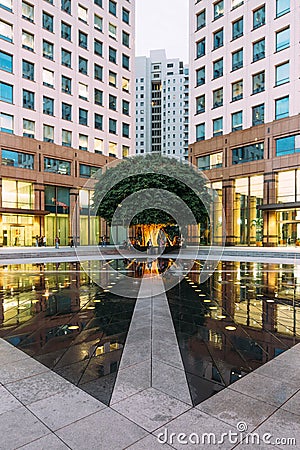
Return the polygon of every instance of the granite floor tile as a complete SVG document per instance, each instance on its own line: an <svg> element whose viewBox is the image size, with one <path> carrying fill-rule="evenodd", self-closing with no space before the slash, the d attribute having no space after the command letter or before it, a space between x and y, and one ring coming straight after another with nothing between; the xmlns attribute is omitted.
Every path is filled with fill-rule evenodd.
<svg viewBox="0 0 300 450"><path fill-rule="evenodd" d="M0 387L0 414L2 414L11 410L21 407L22 405L5 387L1 386Z"/></svg>
<svg viewBox="0 0 300 450"><path fill-rule="evenodd" d="M112 408L150 432L154 430L178 416L190 408L190 406L171 397L155 389L151 388L143 391L113 405Z"/></svg>
<svg viewBox="0 0 300 450"><path fill-rule="evenodd" d="M15 381L24 379L35 375L44 372L50 372L48 368L37 362L31 358L25 358L8 364L0 365L0 382L4 385L15 382Z"/></svg>
<svg viewBox="0 0 300 450"><path fill-rule="evenodd" d="M30 443L18 448L21 450L66 450L70 448L62 442L55 434L51 433Z"/></svg>
<svg viewBox="0 0 300 450"><path fill-rule="evenodd" d="M106 450L122 450L147 435L147 432L135 424L111 409L107 408L88 417L80 420L57 431L56 433L68 446L74 450L85 450L89 449Z"/></svg>
<svg viewBox="0 0 300 450"><path fill-rule="evenodd" d="M53 372L49 371L16 382L7 384L7 389L19 400L26 405L44 399L53 395L59 392L65 392L69 390L72 385L61 377Z"/></svg>
<svg viewBox="0 0 300 450"><path fill-rule="evenodd" d="M294 449L299 448L300 440L300 416L284 410L281 408L272 415L272 416L259 427L255 430L261 438L265 434L271 435L268 438L271 444L283 449ZM295 442L289 445L286 439L293 439Z"/></svg>
<svg viewBox="0 0 300 450"><path fill-rule="evenodd" d="M118 402L134 394L150 387L151 383L151 361L150 359L135 365L119 370L114 388L113 394L112 395L111 404Z"/></svg>
<svg viewBox="0 0 300 450"><path fill-rule="evenodd" d="M149 435L134 444L128 447L127 446L127 450L158 450L160 449L165 450L169 450L173 448L168 445L169 444L162 444L158 441L157 437L152 435Z"/></svg>
<svg viewBox="0 0 300 450"><path fill-rule="evenodd" d="M265 376L276 380L280 379L284 379L287 383L291 384L300 389L300 378L299 374L300 368L300 353L298 358L293 358L293 352L288 359L276 359L265 364L259 368L255 372L256 374ZM285 375L288 373L288 376Z"/></svg>
<svg viewBox="0 0 300 450"><path fill-rule="evenodd" d="M236 426L238 422L242 421L246 423L248 427L248 430L253 430L259 425L277 409L277 407L238 392L233 391L230 389L224 389L207 400L199 404L196 408L206 413L231 425Z"/></svg>
<svg viewBox="0 0 300 450"><path fill-rule="evenodd" d="M282 409L293 413L296 414L300 415L300 391L298 391L294 396L289 399L286 403L282 405Z"/></svg>
<svg viewBox="0 0 300 450"><path fill-rule="evenodd" d="M180 369L175 367L153 359L152 362L152 387L157 389L179 400L192 406L192 402L191 397L186 378L184 368Z"/></svg>
<svg viewBox="0 0 300 450"><path fill-rule="evenodd" d="M44 425L32 414L24 407L16 409L0 415L0 429L1 431L0 450L13 450L47 434L49 434L49 429Z"/></svg>

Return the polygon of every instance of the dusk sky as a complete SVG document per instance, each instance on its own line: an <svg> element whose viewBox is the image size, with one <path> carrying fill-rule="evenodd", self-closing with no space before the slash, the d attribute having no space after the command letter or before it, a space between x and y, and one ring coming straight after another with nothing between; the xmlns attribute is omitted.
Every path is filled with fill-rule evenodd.
<svg viewBox="0 0 300 450"><path fill-rule="evenodd" d="M186 63L188 62L188 0L136 0L136 56L149 56L149 51L152 50L166 48L168 58L178 57Z"/></svg>

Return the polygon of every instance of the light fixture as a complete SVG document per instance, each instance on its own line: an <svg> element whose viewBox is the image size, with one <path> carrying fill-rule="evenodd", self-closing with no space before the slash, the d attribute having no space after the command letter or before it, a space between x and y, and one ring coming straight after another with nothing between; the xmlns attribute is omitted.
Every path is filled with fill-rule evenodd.
<svg viewBox="0 0 300 450"><path fill-rule="evenodd" d="M72 330L78 330L79 328L79 326L77 325L72 325L67 327L69 328L67 329Z"/></svg>
<svg viewBox="0 0 300 450"><path fill-rule="evenodd" d="M236 327L234 326L226 326L225 329L229 331L235 331L236 329Z"/></svg>

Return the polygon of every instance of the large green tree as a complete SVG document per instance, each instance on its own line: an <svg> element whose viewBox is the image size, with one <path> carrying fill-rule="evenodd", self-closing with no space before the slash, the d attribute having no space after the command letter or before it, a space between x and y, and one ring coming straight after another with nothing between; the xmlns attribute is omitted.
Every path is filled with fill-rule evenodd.
<svg viewBox="0 0 300 450"><path fill-rule="evenodd" d="M211 198L210 191L207 187L207 180L189 164L179 162L178 160L151 154L144 156L136 156L122 161L115 166L107 169L99 178L96 184L93 200L95 213L103 218L110 224L114 214L122 202L132 194L145 190L143 197L137 200L138 204L133 199L130 208L119 208L119 217L125 219L128 214L132 217L131 224L175 224L175 220L171 213L163 212L161 208L149 207L152 194L151 189L160 189L161 199L160 205L164 203L164 196L168 202L168 196L164 192L168 192L176 195L189 207L198 223L206 221L208 215L204 203L210 202ZM142 207L143 211L134 215L132 213Z"/></svg>

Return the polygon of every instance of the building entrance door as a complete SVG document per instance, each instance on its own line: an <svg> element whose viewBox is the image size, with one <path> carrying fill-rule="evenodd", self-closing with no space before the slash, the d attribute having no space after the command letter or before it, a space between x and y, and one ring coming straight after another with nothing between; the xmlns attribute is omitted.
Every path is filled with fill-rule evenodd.
<svg viewBox="0 0 300 450"><path fill-rule="evenodd" d="M12 225L10 227L10 242L8 242L8 246L25 246L25 228L24 226Z"/></svg>

